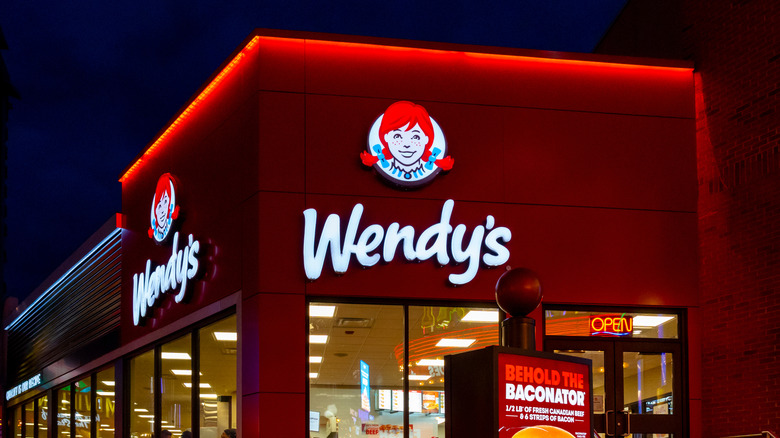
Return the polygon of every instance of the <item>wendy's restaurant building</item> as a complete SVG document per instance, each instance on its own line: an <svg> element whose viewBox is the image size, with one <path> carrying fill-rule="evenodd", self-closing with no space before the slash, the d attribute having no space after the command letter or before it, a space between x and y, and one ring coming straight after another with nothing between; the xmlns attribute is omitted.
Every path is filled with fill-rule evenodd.
<svg viewBox="0 0 780 438"><path fill-rule="evenodd" d="M700 419L696 229L696 177L693 72L689 63L278 31L256 30L121 176L123 209L5 322L8 345L4 434L17 437L152 437L168 429L174 436L217 437L227 428L244 437L444 437L444 356L497 344L502 313L495 303L495 284L503 272L520 267L533 270L543 285L544 301L535 311L537 347L592 360L594 424L599 436L674 437L696 436Z"/></svg>

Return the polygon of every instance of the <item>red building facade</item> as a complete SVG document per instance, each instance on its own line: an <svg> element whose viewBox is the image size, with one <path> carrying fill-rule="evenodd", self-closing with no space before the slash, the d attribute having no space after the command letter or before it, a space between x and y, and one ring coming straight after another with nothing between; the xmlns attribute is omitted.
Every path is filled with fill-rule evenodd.
<svg viewBox="0 0 780 438"><path fill-rule="evenodd" d="M199 436L210 436L208 408L198 412L198 396L214 396L219 424L235 426L241 436L328 436L338 415L342 436L355 436L374 429L415 437L440 436L442 405L414 411L414 376L437 398L436 365L421 369L426 352L457 353L457 348L428 345L454 337L488 345L497 341L497 325L467 326L468 310L495 310L495 282L506 269L524 267L536 271L544 287L543 305L534 312L539 347L592 359L600 383L597 427L607 432L689 435L702 422L697 379L701 363L700 304L698 290L694 74L687 62L565 54L275 31L256 31L123 174L121 228L121 313L115 350L65 372L46 368L38 388L6 402L24 418L28 401L45 394L54 401L66 383L112 362L116 373L116 436L139 436L169 428L168 405L202 418L183 425ZM234 354L234 392L206 391L211 335L223 354ZM633 332L591 334L588 320L633 314ZM397 102L414 102L428 114L383 130L382 123ZM364 392L350 380L362 372L361 361L373 370L366 399L354 405L341 401ZM189 402L169 402L170 384L186 370ZM380 389L399 393L405 407L380 409ZM413 136L428 149L420 159L393 137ZM229 331L211 328L234 323L235 348L218 344ZM192 367L185 370L168 366L185 356ZM616 411L632 411L632 431ZM330 317L313 314L319 307L333 307ZM162 386L138 391L150 377ZM349 344L364 333L360 348L347 350ZM325 347L316 344L316 336L326 336ZM425 182L410 188L418 173ZM386 176L394 168L401 182ZM340 350L327 349L340 338Z"/></svg>

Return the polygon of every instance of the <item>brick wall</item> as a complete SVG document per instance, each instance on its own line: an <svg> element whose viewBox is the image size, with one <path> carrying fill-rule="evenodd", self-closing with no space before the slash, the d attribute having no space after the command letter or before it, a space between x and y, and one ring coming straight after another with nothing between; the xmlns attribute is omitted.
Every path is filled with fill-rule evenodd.
<svg viewBox="0 0 780 438"><path fill-rule="evenodd" d="M686 57L695 60L699 196L700 282L702 329L702 436L711 437L755 433L763 430L780 431L780 107L780 2L772 0L737 1L685 0L682 10L684 26L682 41Z"/></svg>

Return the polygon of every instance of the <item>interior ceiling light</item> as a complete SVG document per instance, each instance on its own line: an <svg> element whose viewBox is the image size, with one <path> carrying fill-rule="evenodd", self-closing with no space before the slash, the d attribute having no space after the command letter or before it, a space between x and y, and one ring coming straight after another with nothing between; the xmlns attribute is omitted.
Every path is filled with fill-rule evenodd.
<svg viewBox="0 0 780 438"><path fill-rule="evenodd" d="M200 383L199 386L201 388L211 388L211 385L207 383ZM186 382L182 384L187 388L191 388L192 387L192 383L188 382Z"/></svg>
<svg viewBox="0 0 780 438"><path fill-rule="evenodd" d="M666 322L675 318L674 316L660 316L642 315L638 315L633 317L633 323L634 327L642 327L647 328L652 327L656 327Z"/></svg>
<svg viewBox="0 0 780 438"><path fill-rule="evenodd" d="M368 318L354 318L347 317L343 318L339 318L335 323L334 326L344 328L369 328L373 326L374 319ZM351 334L350 332L346 334Z"/></svg>
<svg viewBox="0 0 780 438"><path fill-rule="evenodd" d="M113 381L102 381L103 384L107 386L115 386L115 382Z"/></svg>
<svg viewBox="0 0 780 438"><path fill-rule="evenodd" d="M136 408L135 407L134 412L148 412L148 410L146 409L140 408Z"/></svg>
<svg viewBox="0 0 780 438"><path fill-rule="evenodd" d="M171 372L173 374L179 376L179 375L184 376L190 376L192 375L192 371L188 369L182 370L176 369L172 369ZM202 375L202 373L199 373L199 375Z"/></svg>
<svg viewBox="0 0 780 438"><path fill-rule="evenodd" d="M449 347L462 348L466 348L473 344L477 339L470 339L448 338L443 338L435 345L438 347Z"/></svg>
<svg viewBox="0 0 780 438"><path fill-rule="evenodd" d="M499 322L499 314L498 310L470 310L460 321L469 322L481 322L488 323L490 322L495 323Z"/></svg>
<svg viewBox="0 0 780 438"><path fill-rule="evenodd" d="M101 391L96 391L96 394L102 396L114 396L115 394L115 392Z"/></svg>
<svg viewBox="0 0 780 438"><path fill-rule="evenodd" d="M417 362L418 367L419 366L444 366L444 363L445 364L443 359L423 359Z"/></svg>
<svg viewBox="0 0 780 438"><path fill-rule="evenodd" d="M430 375L417 375L411 374L413 375L409 375L409 380L412 381L412 380L417 381L424 381L429 379L430 377Z"/></svg>
<svg viewBox="0 0 780 438"><path fill-rule="evenodd" d="M310 335L309 338L309 342L313 344L323 344L327 343L328 337L327 335Z"/></svg>
<svg viewBox="0 0 780 438"><path fill-rule="evenodd" d="M310 373L309 374L309 378L314 379L318 378L318 374L320 373L312 372Z"/></svg>
<svg viewBox="0 0 780 438"><path fill-rule="evenodd" d="M237 341L237 332L213 332L214 337L218 341L226 341L230 342L230 341L234 342Z"/></svg>
<svg viewBox="0 0 780 438"><path fill-rule="evenodd" d="M309 317L325 317L330 318L334 316L336 306L324 305L309 305Z"/></svg>
<svg viewBox="0 0 780 438"><path fill-rule="evenodd" d="M191 360L191 356L187 353L167 352L162 352L161 354L161 358L163 359L184 360Z"/></svg>
<svg viewBox="0 0 780 438"><path fill-rule="evenodd" d="M200 398L209 399L217 399L218 395L216 394L202 394L204 393L200 394Z"/></svg>
<svg viewBox="0 0 780 438"><path fill-rule="evenodd" d="M323 359L322 356L310 356L309 359L309 363L321 363Z"/></svg>
<svg viewBox="0 0 780 438"><path fill-rule="evenodd" d="M139 418L154 418L154 415L138 415Z"/></svg>

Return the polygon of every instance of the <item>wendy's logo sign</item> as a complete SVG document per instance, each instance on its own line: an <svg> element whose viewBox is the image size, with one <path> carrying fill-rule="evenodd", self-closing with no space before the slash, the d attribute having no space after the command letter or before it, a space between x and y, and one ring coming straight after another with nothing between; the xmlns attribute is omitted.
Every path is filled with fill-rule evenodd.
<svg viewBox="0 0 780 438"><path fill-rule="evenodd" d="M158 244L165 245L170 244L171 248L167 261L155 264L150 258L146 262L144 271L133 275L133 322L136 326L142 324L147 315L153 314L153 308L161 302L166 294L174 295L174 302L179 303L185 300L189 281L195 279L199 272L200 263L199 259L200 243L192 234L182 238L183 248L179 248L179 231L173 231L170 243L168 239L175 221L179 216L180 209L176 199L177 181L170 173L165 173L158 180L151 207L150 226L147 234Z"/></svg>
<svg viewBox="0 0 780 438"><path fill-rule="evenodd" d="M447 155L447 146L445 137L438 123L430 117L424 107L407 101L399 101L389 106L386 111L375 120L369 132L367 150L360 154L361 160L365 166L373 166L382 177L391 183L406 189L418 187L428 183L442 170L447 171L453 167L454 160Z"/></svg>
<svg viewBox="0 0 780 438"><path fill-rule="evenodd" d="M178 218L179 212L179 206L176 201L176 188L177 184L175 178L169 173L164 173L158 180L151 207L149 237L155 240L156 243L163 243L168 237L174 221Z"/></svg>
<svg viewBox="0 0 780 438"><path fill-rule="evenodd" d="M463 285L474 279L481 264L490 267L503 266L509 259L510 253L505 244L511 240L511 232L507 227L497 226L493 215L487 215L483 224L477 225L469 234L466 224L451 225L451 220L454 204L454 200L446 200L442 208L439 221L428 227L416 236L416 229L410 225L401 227L397 221L386 227L378 224L371 224L361 230L360 223L364 209L362 203L354 206L342 238L341 217L337 214L330 214L326 219L317 238L317 209L310 208L304 211L305 224L303 252L304 270L310 281L320 278L328 253L334 273L341 274L346 272L353 256L362 267L374 267L380 260L391 263L400 247L406 261L424 261L435 257L438 264L443 266L453 262L466 268L462 273L449 275L447 280L454 285Z"/></svg>

